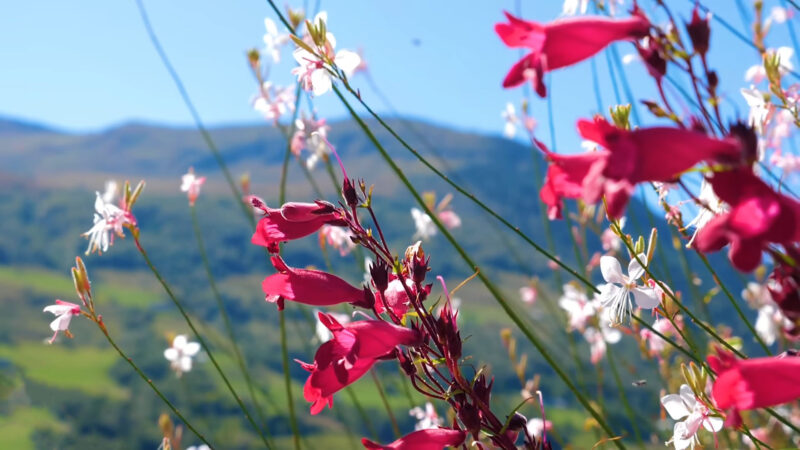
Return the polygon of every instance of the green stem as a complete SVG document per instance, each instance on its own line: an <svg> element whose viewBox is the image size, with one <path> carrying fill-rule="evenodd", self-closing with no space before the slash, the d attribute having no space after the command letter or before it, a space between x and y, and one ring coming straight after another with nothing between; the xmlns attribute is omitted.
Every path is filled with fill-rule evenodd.
<svg viewBox="0 0 800 450"><path fill-rule="evenodd" d="M279 316L281 343L282 365L284 375L284 383L287 396L287 404L290 421L290 426L292 430L294 447L296 450L300 450L300 437L298 425L296 420L296 416L292 391L289 363L288 349L286 335L285 310L279 310Z"/></svg>
<svg viewBox="0 0 800 450"><path fill-rule="evenodd" d="M511 307L494 284L478 266L454 238L448 230L428 207L417 190L413 186L404 173L389 155L368 127L352 108L342 94L338 87L334 86L333 90L340 100L368 138L379 151L386 162L441 232L468 266L477 273L477 275L506 313L514 322L573 393L586 410L590 413L610 437L615 436L604 418L593 408L588 400L575 386L570 378L553 359L544 347L539 339L522 319ZM579 274L551 256L552 260L556 261L576 276L583 279ZM401 139L379 117L375 116L396 138ZM615 440L613 442L618 448L623 449L625 445ZM503 218L486 207L486 211L501 219ZM517 230L518 234L524 235ZM591 284L588 280L584 282ZM446 179L445 175L440 175Z"/></svg>
<svg viewBox="0 0 800 450"><path fill-rule="evenodd" d="M368 415L358 399L353 390L349 385L344 389L351 401L355 407L362 421L366 426L373 440L378 440L379 436L370 419L369 415Z"/></svg>
<svg viewBox="0 0 800 450"><path fill-rule="evenodd" d="M645 447L637 424L638 420L629 402L616 365L611 348L611 346L607 346L606 352L608 363L619 392L621 400L629 420L633 429L634 435L640 448L644 449Z"/></svg>
<svg viewBox="0 0 800 450"><path fill-rule="evenodd" d="M100 326L101 330L109 343L118 353L134 370L142 380L146 382L155 393L167 406L187 427L191 431L195 434L199 440L211 448L215 448L206 439L203 434L196 430L192 425L168 399L163 394L155 385L151 378L147 377L139 367L134 363L132 359L125 354L110 336L104 324L100 325L99 319L96 316L94 319Z"/></svg>
<svg viewBox="0 0 800 450"><path fill-rule="evenodd" d="M193 203L190 207L192 222L202 262L206 272L212 292L223 320L224 326L234 350L237 362L246 382L252 403L268 439L272 438L261 406L257 399L251 377L234 333L232 324L228 313L220 294L210 266L201 230L197 216L195 205Z"/></svg>
<svg viewBox="0 0 800 450"><path fill-rule="evenodd" d="M258 434L266 448L271 448L271 446L260 428L253 419L248 410L224 373L202 335L198 332L194 324L180 302L174 294L170 287L153 264L139 239L139 229L131 230L137 248L144 259L147 265L164 289L173 303L177 308L191 330L201 345L205 350L209 358L216 370L220 375L229 391L235 399L239 407L254 430Z"/></svg>
<svg viewBox="0 0 800 450"><path fill-rule="evenodd" d="M396 419L393 413L387 397L377 374L374 368L370 370L370 373L378 392L380 397L389 417L395 437L399 439L402 436Z"/></svg>

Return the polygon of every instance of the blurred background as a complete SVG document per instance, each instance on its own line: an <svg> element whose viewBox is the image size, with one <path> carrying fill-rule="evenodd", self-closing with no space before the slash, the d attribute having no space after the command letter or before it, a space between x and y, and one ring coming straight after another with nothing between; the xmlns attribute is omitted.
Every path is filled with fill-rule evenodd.
<svg viewBox="0 0 800 450"><path fill-rule="evenodd" d="M157 418L167 410L87 320L73 320L73 338L47 345L51 316L41 311L56 298L77 302L68 270L88 244L80 235L91 227L96 190L102 193L108 180L148 182L135 210L145 248L198 323L239 393L246 391L201 262L186 197L178 188L189 167L208 178L196 206L209 260L265 412L262 422L280 449L291 446L275 307L264 302L259 283L271 270L261 249L250 245L251 231L175 82L155 48L136 2L8 2L0 23L0 229L0 447L11 449L155 449L162 440ZM547 232L536 190L545 165L521 128L514 136L503 136L506 103L520 107L526 89L502 90L501 81L520 53L503 45L492 29L505 9L531 20L548 21L561 15L562 1L381 1L291 2L289 8L328 12L328 29L336 35L337 47L360 51L368 68L350 80L368 103L441 170L545 246ZM275 207L286 140L279 130L252 108L259 87L248 64L247 51L264 49L265 16L277 21L266 2L175 1L144 1L150 23L185 92L235 178L249 177L251 191ZM116 241L106 254L86 256L98 307L117 342L211 440L232 449L256 448L259 442L202 352L192 371L176 378L163 354L174 335L190 333L129 239ZM464 223L453 233L537 328L549 349L589 393L597 394L610 421L631 432L609 367L589 363L589 347L578 334L570 335L556 303L566 278L461 196L450 203ZM519 401L525 380L538 377L557 447L591 448L601 435L539 355L520 340L515 353L528 355L520 378L500 333L513 325L479 283L470 282L458 293L469 364L486 367L495 378L494 402L510 411ZM593 60L552 74L548 81L551 102L529 98L535 135L562 153L581 151L574 123L637 95L637 99L657 96L642 64L625 57L636 50L629 44L616 44ZM414 241L413 201L332 93L313 99L313 109L330 124L329 140L337 147L350 175L375 185L376 208L392 247L399 253ZM339 392L333 409L311 417L301 393L306 372L292 362L291 370L304 448L351 448L362 435L389 442L394 434L375 384L366 377L355 386L356 397ZM635 410L643 412L640 428L658 448L671 424L659 420L657 363L643 359L633 340L615 348L620 379ZM719 70L724 119L746 119L750 110L740 93L747 68L760 62L758 54L721 25L713 27L710 64ZM665 223L649 192L640 192L629 209L627 232L647 236L653 226L661 231L659 274L675 276L668 285L686 295L713 296L711 279L692 284L681 274L699 261L678 258ZM412 431L417 420L407 411L426 402L422 396L409 391L393 362L376 368L402 432ZM441 198L452 191L369 119L377 136L419 189ZM290 162L288 200L307 201L319 196L334 202L338 195L322 165L310 171L311 184L300 163ZM290 357L309 362L317 346L311 310L288 307ZM472 274L439 234L423 243L434 270L454 286ZM573 251L568 227L559 221L550 231L553 250L571 265L584 265L601 246L598 237L585 236L586 254ZM735 29L746 34L753 17L746 1L710 0L704 4ZM317 237L292 243L285 257L292 266L327 266ZM326 255L337 273L355 284L363 279L364 265L355 253L344 256L329 248ZM275 84L292 85L294 62L288 45L267 75ZM795 19L774 26L768 47L787 45ZM721 272L737 294L747 280L724 268ZM534 286L539 294L535 304L521 302L520 288ZM680 18L689 20L692 2L673 1ZM638 124L654 123L644 107L638 106ZM577 365L566 350L569 339L576 339ZM731 315L730 311L712 300L710 311ZM537 417L538 408L524 406L522 413ZM187 432L183 447L199 444ZM651 13L654 1L642 1L640 6ZM652 20L660 24L664 14L653 13ZM674 91L686 82L676 78ZM767 9L782 3L766 1Z"/></svg>

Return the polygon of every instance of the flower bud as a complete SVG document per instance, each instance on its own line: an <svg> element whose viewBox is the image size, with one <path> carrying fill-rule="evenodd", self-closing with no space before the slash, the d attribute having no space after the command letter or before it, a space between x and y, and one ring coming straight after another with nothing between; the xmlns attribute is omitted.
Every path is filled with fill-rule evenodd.
<svg viewBox="0 0 800 450"><path fill-rule="evenodd" d="M686 25L687 30L695 52L701 56L706 54L709 48L710 32L709 20L708 15L703 19L700 18L699 10L696 6L692 15L692 21Z"/></svg>
<svg viewBox="0 0 800 450"><path fill-rule="evenodd" d="M412 377L416 374L416 367L413 362L411 355L401 351L397 353L397 358L401 368L407 376Z"/></svg>
<svg viewBox="0 0 800 450"><path fill-rule="evenodd" d="M465 402L458 408L457 415L466 429L475 436L477 436L481 428L480 410L473 405Z"/></svg>
<svg viewBox="0 0 800 450"><path fill-rule="evenodd" d="M369 271L372 282L377 291L382 294L385 292L388 287L389 279L389 268L382 260L378 260L378 261L370 265Z"/></svg>
<svg viewBox="0 0 800 450"><path fill-rule="evenodd" d="M349 207L354 208L358 205L359 201L358 195L356 190L352 182L348 178L344 178L342 189L342 195L346 203Z"/></svg>

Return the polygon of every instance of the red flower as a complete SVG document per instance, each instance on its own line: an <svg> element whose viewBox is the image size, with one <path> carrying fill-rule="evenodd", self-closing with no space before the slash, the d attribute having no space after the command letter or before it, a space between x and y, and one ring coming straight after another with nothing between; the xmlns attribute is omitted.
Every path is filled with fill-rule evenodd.
<svg viewBox="0 0 800 450"><path fill-rule="evenodd" d="M754 358L740 361L732 353L719 351L717 356L709 356L708 361L711 367L718 374L712 388L712 396L719 408L728 412L726 424L735 427L741 424L740 411L773 406L793 401L800 398L800 357L791 356Z"/></svg>
<svg viewBox="0 0 800 450"><path fill-rule="evenodd" d="M415 345L421 343L421 337L418 331L377 320L363 320L342 325L332 316L320 312L319 319L333 334L333 339L321 345L315 355L313 364L303 364L303 367L311 372L304 388L304 396L307 401L312 402L311 413L317 415L326 405L333 407L333 394L356 380L369 370L377 360L393 357L395 348L399 345Z"/></svg>
<svg viewBox="0 0 800 450"><path fill-rule="evenodd" d="M291 268L278 256L273 256L271 260L278 273L266 277L262 283L262 288L266 296L266 300L271 303L278 302L278 306L282 309L282 304L279 300L286 299L305 304L317 306L328 306L343 303L362 303L364 299L364 291L351 285L342 279L331 274L316 270Z"/></svg>
<svg viewBox="0 0 800 450"><path fill-rule="evenodd" d="M441 428L435 429L426 429L413 432L387 445L378 444L365 438L362 439L362 443L366 449L392 450L441 450L445 447L450 446L458 446L463 443L467 435L467 431Z"/></svg>
<svg viewBox="0 0 800 450"><path fill-rule="evenodd" d="M740 156L740 147L734 139L715 139L695 131L665 127L655 127L632 130L624 130L611 124L601 117L597 117L593 121L583 120L578 121L578 130L582 137L598 144L605 150L567 156L554 154L539 144L546 156L551 162L540 196L548 208L548 216L552 218L560 217L561 198L580 198L589 203L595 203L605 196L611 218L621 217L636 183L648 181L671 182L683 172L700 162L717 160L732 161Z"/></svg>
<svg viewBox="0 0 800 450"><path fill-rule="evenodd" d="M495 24L495 31L507 46L527 48L533 50L512 67L503 82L504 87L515 87L529 80L533 82L536 92L542 97L546 97L546 88L543 82L543 76L545 72L572 65L594 55L614 41L633 39L645 36L649 29L650 25L647 19L638 15L625 19L613 19L594 17L585 17L561 19L544 25L524 20L505 12L508 22Z"/></svg>
<svg viewBox="0 0 800 450"><path fill-rule="evenodd" d="M786 244L800 240L800 203L776 192L753 173L750 168L741 168L714 174L709 181L718 197L731 206L731 210L712 219L699 231L694 243L696 249L702 252L716 251L730 243L729 257L733 265L741 271L752 271L760 264L762 251L771 243Z"/></svg>
<svg viewBox="0 0 800 450"><path fill-rule="evenodd" d="M271 252L277 243L300 238L312 234L321 228L324 224L343 225L339 212L329 203L318 201L314 203L298 203L290 202L285 204L279 209L269 208L260 203L260 208L265 212L265 216L259 222L251 241L254 244L269 247Z"/></svg>

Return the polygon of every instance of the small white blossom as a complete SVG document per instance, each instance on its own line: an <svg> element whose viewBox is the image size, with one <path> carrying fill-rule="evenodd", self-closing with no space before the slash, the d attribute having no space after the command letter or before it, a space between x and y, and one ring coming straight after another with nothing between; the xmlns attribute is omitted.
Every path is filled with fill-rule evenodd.
<svg viewBox="0 0 800 450"><path fill-rule="evenodd" d="M417 238L425 240L437 234L437 229L431 218L423 211L417 208L411 208L411 214L415 224L416 232L413 237L413 239L417 239Z"/></svg>
<svg viewBox="0 0 800 450"><path fill-rule="evenodd" d="M106 184L106 192L102 195L96 191L96 195L94 221L94 225L86 232L81 235L87 237L89 242L86 252L87 255L96 251L99 253L106 252L111 244L113 246L114 236L124 237L124 227L128 224L135 224L135 219L130 212L113 204L112 202L116 191L116 184L112 182Z"/></svg>
<svg viewBox="0 0 800 450"><path fill-rule="evenodd" d="M609 256L603 256L600 261L601 273L607 283L599 287L601 292L599 298L602 305L609 309L609 318L613 324L618 324L630 318L633 307L630 297L632 293L638 307L645 309L652 309L660 303L660 299L652 288L638 285L637 280L643 276L645 271L635 257L629 263L627 276L622 274L620 263L616 258ZM638 257L641 261L646 259L645 254L639 254Z"/></svg>
<svg viewBox="0 0 800 450"><path fill-rule="evenodd" d="M564 293L558 302L559 306L567 312L569 330L584 330L589 320L595 316L600 306L594 301L590 301L584 293L571 284L565 284L563 287Z"/></svg>
<svg viewBox="0 0 800 450"><path fill-rule="evenodd" d="M266 31L263 37L265 48L264 52L270 56L274 63L280 63L280 51L281 47L290 41L289 35L279 33L276 23L271 18L265 18L264 22Z"/></svg>
<svg viewBox="0 0 800 450"><path fill-rule="evenodd" d="M44 308L42 312L49 312L55 315L56 317L50 324L50 328L54 333L52 337L48 342L52 344L60 331L65 333L70 338L68 328L73 316L81 314L80 306L76 304L60 300L56 300L54 305L50 305Z"/></svg>
<svg viewBox="0 0 800 450"><path fill-rule="evenodd" d="M201 348L199 343L193 342L189 342L186 335L178 335L173 339L172 346L164 351L164 357L170 362L172 370L180 377L183 373L189 372L192 368L192 358L199 353Z"/></svg>
<svg viewBox="0 0 800 450"><path fill-rule="evenodd" d="M697 433L701 425L709 432L717 432L722 429L723 421L720 417L711 417L712 413L703 402L699 401L690 387L685 384L680 387L679 394L670 394L661 398L661 403L672 419L677 420L673 432L673 437L667 444L672 443L676 450L682 450L688 448L694 449L695 445L699 444Z"/></svg>
<svg viewBox="0 0 800 450"><path fill-rule="evenodd" d="M415 425L415 431L427 429L436 429L443 425L443 420L436 412L432 403L426 402L424 409L420 407L415 407L409 411L409 415L415 418L417 422Z"/></svg>
<svg viewBox="0 0 800 450"><path fill-rule="evenodd" d="M504 110L502 111L501 116L505 123L503 132L504 136L510 139L514 138L516 134L517 129L517 125L519 122L519 118L517 117L515 108L512 103L508 102Z"/></svg>
<svg viewBox="0 0 800 450"><path fill-rule="evenodd" d="M715 194L712 186L704 179L701 184L700 191L698 198L705 206L698 205L699 210L696 216L690 222L686 224L686 228L695 227L695 231L692 237L685 247L690 248L700 230L712 219L717 215L725 212L728 208Z"/></svg>

